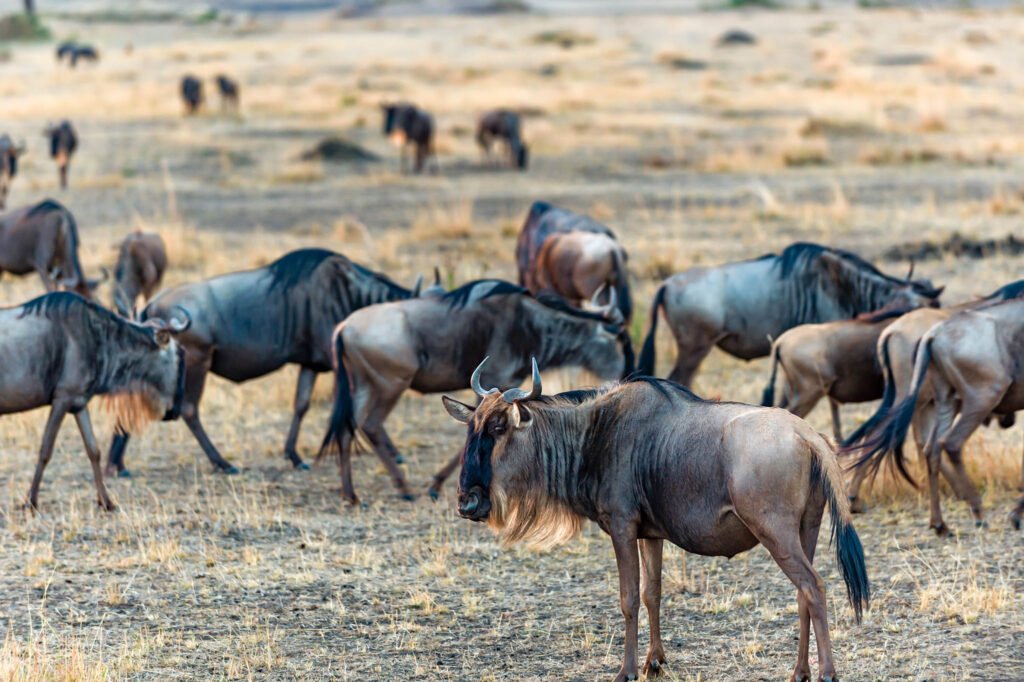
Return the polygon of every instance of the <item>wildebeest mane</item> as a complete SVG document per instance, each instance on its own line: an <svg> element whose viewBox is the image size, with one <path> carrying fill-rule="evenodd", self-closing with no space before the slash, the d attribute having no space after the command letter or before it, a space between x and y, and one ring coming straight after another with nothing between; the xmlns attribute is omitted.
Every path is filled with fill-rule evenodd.
<svg viewBox="0 0 1024 682"><path fill-rule="evenodd" d="M1003 286L983 298L984 301L1004 301L1012 299L1024 297L1024 279L1022 279Z"/></svg>
<svg viewBox="0 0 1024 682"><path fill-rule="evenodd" d="M296 250L288 253L268 265L267 269L271 280L270 289L281 289L288 290L307 279L323 261L333 256L340 255L326 249L314 248Z"/></svg>
<svg viewBox="0 0 1024 682"><path fill-rule="evenodd" d="M761 259L775 257L781 272L781 277L786 278L791 276L797 269L806 267L824 253L830 253L869 273L896 283L903 283L903 281L885 274L880 271L872 264L853 252L809 242L797 242L787 247L781 254L767 254Z"/></svg>
<svg viewBox="0 0 1024 682"><path fill-rule="evenodd" d="M19 317L36 316L57 322L70 321L81 324L81 331L95 330L107 338L123 339L132 342L143 342L155 348L156 344L154 333L147 328L134 324L103 307L73 292L58 291L42 295L21 305L22 311Z"/></svg>
<svg viewBox="0 0 1024 682"><path fill-rule="evenodd" d="M494 296L508 294L518 294L530 296L529 292L525 288L503 280L495 279L482 279L469 282L443 295L441 299L447 303L449 309L463 309L470 303L489 298ZM490 284L490 289L477 291L477 287L482 287Z"/></svg>
<svg viewBox="0 0 1024 682"><path fill-rule="evenodd" d="M352 264L356 271L365 276L372 279L385 286L388 290L389 294L396 298L407 298L411 296L411 291L399 285L389 278L381 273L376 272L353 261Z"/></svg>

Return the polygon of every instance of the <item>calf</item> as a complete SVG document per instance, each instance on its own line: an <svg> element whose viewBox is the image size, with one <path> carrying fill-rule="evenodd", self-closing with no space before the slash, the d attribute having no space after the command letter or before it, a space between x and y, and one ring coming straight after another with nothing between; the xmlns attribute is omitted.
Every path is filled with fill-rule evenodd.
<svg viewBox="0 0 1024 682"><path fill-rule="evenodd" d="M118 258L114 273L115 281L114 305L121 314L127 317L134 317L134 311L137 298L141 295L147 303L160 287L167 264L167 254L164 242L159 234L136 231L127 236L120 245Z"/></svg>

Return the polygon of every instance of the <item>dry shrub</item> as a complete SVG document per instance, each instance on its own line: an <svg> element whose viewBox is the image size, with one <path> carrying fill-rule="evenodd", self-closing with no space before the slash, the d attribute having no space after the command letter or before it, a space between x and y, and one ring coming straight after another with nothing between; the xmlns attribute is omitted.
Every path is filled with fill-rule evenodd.
<svg viewBox="0 0 1024 682"><path fill-rule="evenodd" d="M9 631L0 650L0 678L8 682L103 682L111 678L111 671L103 664L87 660L85 653L79 644L73 640L65 641L63 650L57 651L50 650L45 644L27 643L19 642Z"/></svg>
<svg viewBox="0 0 1024 682"><path fill-rule="evenodd" d="M473 209L472 200L464 199L446 205L442 204L434 204L419 212L414 220L409 235L415 240L438 239L442 240L455 239L466 240L473 234Z"/></svg>
<svg viewBox="0 0 1024 682"><path fill-rule="evenodd" d="M779 151L781 163L787 167L820 166L826 165L830 162L827 142L821 139L789 143Z"/></svg>
<svg viewBox="0 0 1024 682"><path fill-rule="evenodd" d="M860 149L857 158L859 163L878 166L907 165L932 162L941 160L945 157L942 152L933 148L920 146L914 147L895 147L887 145L871 145Z"/></svg>

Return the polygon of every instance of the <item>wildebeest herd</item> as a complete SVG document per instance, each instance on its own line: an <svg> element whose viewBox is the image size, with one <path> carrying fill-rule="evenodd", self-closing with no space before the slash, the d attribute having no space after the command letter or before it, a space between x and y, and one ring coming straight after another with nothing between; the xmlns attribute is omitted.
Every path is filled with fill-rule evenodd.
<svg viewBox="0 0 1024 682"><path fill-rule="evenodd" d="M427 394L473 389L475 405L442 396L444 410L467 428L465 442L428 483L428 495L437 500L446 479L458 470L458 515L490 526L506 541L548 547L571 540L590 519L611 537L618 570L626 645L617 681L657 674L667 662L660 627L662 552L666 540L692 553L730 557L762 544L797 589L799 633L793 680L811 680L810 636L813 623L820 680L836 680L824 583L812 565L827 503L836 557L856 621L870 604L866 559L851 514L865 511L859 489L887 458L909 479L903 447L910 426L927 471L933 530L947 535L939 504L940 472L983 523L980 495L963 467L963 445L979 426L994 420L1005 429L1023 406L1024 281L1012 282L978 300L940 308L942 288L924 279L887 274L853 252L814 243L793 243L780 253L677 273L660 284L650 304L647 333L637 360L628 326L635 315L627 249L612 229L593 218L539 200L527 209L514 254L519 280L483 279L445 290L436 270L433 285L407 287L330 249L310 248L285 253L268 265L161 289L169 258L160 234L132 232L119 243L109 310L97 300L102 279L88 279L79 260L81 241L75 217L65 206L49 199L0 214L0 274L39 275L47 294L0 312L0 415L50 406L27 503L38 510L41 481L64 417L74 415L92 471L99 506L114 510L104 476L131 476L125 462L132 435L148 422L181 418L218 472L238 473L202 425L200 406L209 373L240 384L293 364L300 367L283 455L295 469L308 469L296 446L319 374L333 373L332 409L317 458L337 456L343 500L359 505L352 477L352 455L364 438L405 500L417 499L384 423L407 389ZM689 389L702 360L715 347L744 360L770 356L771 368L761 406L702 399ZM435 155L433 117L412 104L383 105L384 131L421 172ZM529 156L518 113L500 108L481 117L476 139L487 160L496 141L508 166L525 170ZM544 396L541 370L581 366L605 385ZM95 395L107 401L117 418L105 468L87 408ZM78 137L68 120L46 129L63 188ZM663 318L677 344L674 365L666 379L655 377L658 320ZM844 440L839 406L880 399L878 411ZM0 203L24 148L4 135L0 140ZM827 396L838 449L802 419ZM204 104L203 80L186 75L180 90L188 114ZM214 80L225 108L238 109L240 86L223 74ZM650 619L650 645L642 664L638 652L638 615L642 602ZM1019 530L1024 509L1023 495L1009 517ZM73 62L81 45L60 47Z"/></svg>

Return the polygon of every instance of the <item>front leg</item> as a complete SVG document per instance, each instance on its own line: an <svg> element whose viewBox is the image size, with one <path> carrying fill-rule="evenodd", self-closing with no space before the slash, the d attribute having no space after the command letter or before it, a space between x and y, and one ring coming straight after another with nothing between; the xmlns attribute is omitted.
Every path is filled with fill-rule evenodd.
<svg viewBox="0 0 1024 682"><path fill-rule="evenodd" d="M651 677L660 673L666 659L660 631L660 613L663 540L650 540L640 539L639 544L642 571L641 576L641 597L648 614L650 629L650 643L643 671L646 676Z"/></svg>
<svg viewBox="0 0 1024 682"><path fill-rule="evenodd" d="M315 385L317 374L312 368L302 367L299 372L294 403L294 412L284 449L286 457L296 469L309 470L309 465L305 463L297 453L297 444L302 421L310 406L311 398Z"/></svg>
<svg viewBox="0 0 1024 682"><path fill-rule="evenodd" d="M636 532L636 524L632 522L613 522L610 526L610 532L616 557L619 576L620 604L625 624L625 646L622 666L614 682L621 682L638 679L637 651L640 571Z"/></svg>

